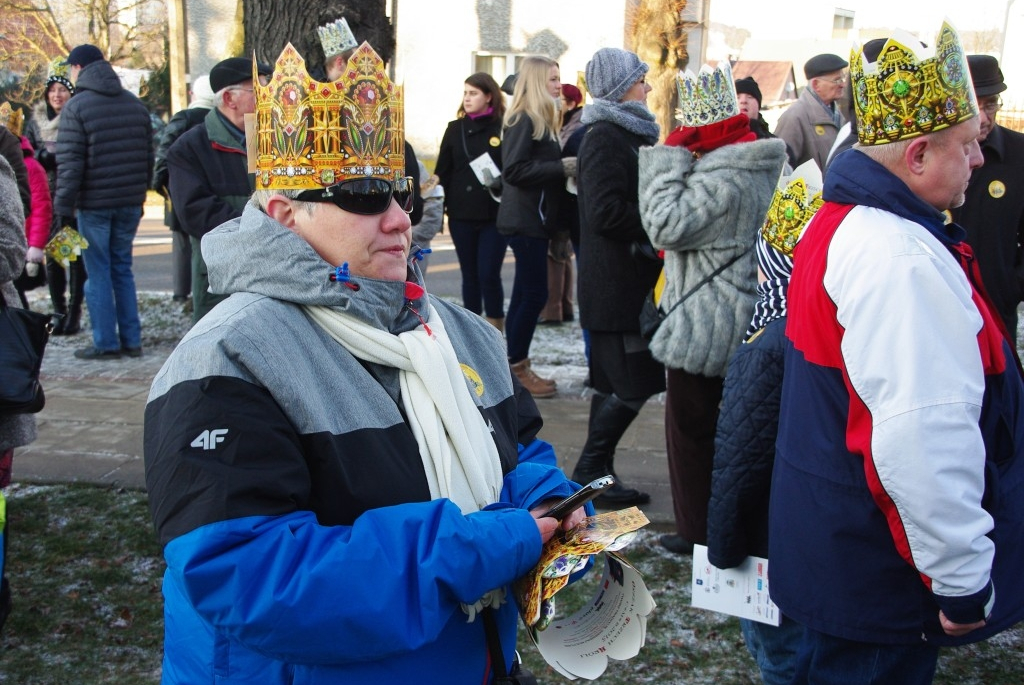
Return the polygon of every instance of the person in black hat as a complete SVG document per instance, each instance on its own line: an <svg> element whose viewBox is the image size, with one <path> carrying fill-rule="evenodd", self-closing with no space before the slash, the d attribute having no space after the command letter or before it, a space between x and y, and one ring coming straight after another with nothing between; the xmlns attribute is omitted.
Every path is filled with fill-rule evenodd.
<svg viewBox="0 0 1024 685"><path fill-rule="evenodd" d="M244 128L244 116L255 111L255 97L253 87L253 62L250 58L232 57L215 64L209 75L215 105L200 123L182 134L167 150L168 192L182 229L189 235L192 248L192 275L193 323L197 322L226 296L209 292L208 272L200 249L201 238L212 229L233 218L239 217L253 189L248 169ZM273 72L269 66L257 63L257 71L262 84Z"/></svg>
<svg viewBox="0 0 1024 685"><path fill-rule="evenodd" d="M995 117L1002 104L1000 94L1007 89L998 61L989 55L967 55L968 64L979 105L980 134L978 139L985 162L983 167L974 170L969 183L964 204L951 212L953 219L967 230L967 243L972 247L980 268L984 286L1005 324L1011 343L1017 340L1017 306L1024 298L1024 219L1024 135L996 123Z"/></svg>
<svg viewBox="0 0 1024 685"><path fill-rule="evenodd" d="M141 324L137 308L136 289L132 267L132 243L140 222L153 166L152 127L149 111L136 96L124 88L117 73L96 46L87 44L76 46L63 62L70 67L70 78L76 93L64 106L59 121L56 143L57 182L53 200L54 213L60 217L59 226L75 226L90 246L82 255L88 277L83 288L92 330L92 345L74 352L78 359L118 359L124 354L135 358L141 355ZM66 325L78 324L70 318Z"/></svg>
<svg viewBox="0 0 1024 685"><path fill-rule="evenodd" d="M849 63L835 54L819 54L805 62L804 69L807 85L796 102L780 116L775 133L779 137L786 141L793 154L792 165L797 166L812 158L820 168L824 168L830 150L845 120L837 104L843 93L847 78L845 70Z"/></svg>

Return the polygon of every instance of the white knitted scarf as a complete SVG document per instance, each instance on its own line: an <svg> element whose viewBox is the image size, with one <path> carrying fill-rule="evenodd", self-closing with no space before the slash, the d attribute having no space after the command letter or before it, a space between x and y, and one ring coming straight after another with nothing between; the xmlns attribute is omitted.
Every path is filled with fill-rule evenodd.
<svg viewBox="0 0 1024 685"><path fill-rule="evenodd" d="M474 400L440 316L428 316L429 323L397 335L370 325L352 316L324 306L305 306L305 310L311 319L352 354L361 360L399 369L401 397L406 416L417 442L432 499L449 498L465 513L477 511L497 501L501 491L503 474L495 443ZM427 305L427 312L435 311Z"/></svg>

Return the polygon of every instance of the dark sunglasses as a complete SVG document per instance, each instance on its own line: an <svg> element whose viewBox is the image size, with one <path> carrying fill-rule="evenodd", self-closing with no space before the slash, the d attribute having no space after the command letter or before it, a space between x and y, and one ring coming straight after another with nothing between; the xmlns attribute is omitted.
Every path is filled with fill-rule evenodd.
<svg viewBox="0 0 1024 685"><path fill-rule="evenodd" d="M362 178L346 180L326 188L303 191L297 196L297 200L311 202L330 202L346 212L362 215L374 215L387 212L393 196L404 212L411 213L413 205L413 182L411 177L402 177L392 182L384 179L376 178Z"/></svg>

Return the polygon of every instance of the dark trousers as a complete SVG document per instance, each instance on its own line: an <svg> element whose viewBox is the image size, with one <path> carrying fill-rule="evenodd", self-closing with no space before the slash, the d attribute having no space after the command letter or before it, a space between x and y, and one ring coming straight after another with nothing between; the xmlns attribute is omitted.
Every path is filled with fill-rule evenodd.
<svg viewBox="0 0 1024 685"><path fill-rule="evenodd" d="M515 257L515 271L512 292L505 326L508 348L508 358L511 363L516 363L529 357L529 351L540 312L544 307L548 297L547 282L547 260L548 240L544 238L536 238L521 236L513 236L508 240Z"/></svg>
<svg viewBox="0 0 1024 685"><path fill-rule="evenodd" d="M484 314L492 319L505 317L504 304L504 294L501 271L508 244L506 237L500 234L493 222L470 221L449 219L448 226L458 259L462 280L463 307L477 314Z"/></svg>
<svg viewBox="0 0 1024 685"><path fill-rule="evenodd" d="M917 644L905 645L861 643L832 636L807 628L797 656L796 670L792 683L796 685L812 684L819 685L930 685L934 679L939 647L929 644Z"/></svg>
<svg viewBox="0 0 1024 685"><path fill-rule="evenodd" d="M723 390L723 378L701 376L676 369L668 369L665 410L666 445L675 520L678 533L685 539L698 544L707 544L707 519L714 451L714 442L718 412Z"/></svg>
<svg viewBox="0 0 1024 685"><path fill-rule="evenodd" d="M223 300L227 299L228 295L209 293L209 281L207 268L201 252L201 240L194 237L190 237L192 252L191 258L193 311L192 318L193 325L201 319Z"/></svg>
<svg viewBox="0 0 1024 685"><path fill-rule="evenodd" d="M171 231L172 239L172 268L173 286L172 291L174 299L185 299L190 295L192 284L192 249L190 235L180 231Z"/></svg>

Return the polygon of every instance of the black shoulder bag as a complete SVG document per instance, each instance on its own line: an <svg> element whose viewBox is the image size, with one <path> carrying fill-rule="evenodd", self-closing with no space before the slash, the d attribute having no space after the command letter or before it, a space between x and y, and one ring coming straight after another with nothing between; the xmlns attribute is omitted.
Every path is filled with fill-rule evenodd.
<svg viewBox="0 0 1024 685"><path fill-rule="evenodd" d="M43 408L45 399L39 376L44 349L52 330L51 317L37 312L8 306L4 297L0 293L0 416L40 412Z"/></svg>
<svg viewBox="0 0 1024 685"><path fill-rule="evenodd" d="M652 340L663 321L674 311L697 291L711 281L725 270L747 254L743 252L719 267L686 292L667 312L661 310L660 306L654 302L654 288L650 290L645 299L639 317L640 335L648 341Z"/></svg>
<svg viewBox="0 0 1024 685"><path fill-rule="evenodd" d="M532 673L521 666L517 658L513 665L510 673L506 671L505 662L495 618L496 612L488 606L480 612L483 618L487 641L494 674L493 685L538 685L538 681Z"/></svg>

